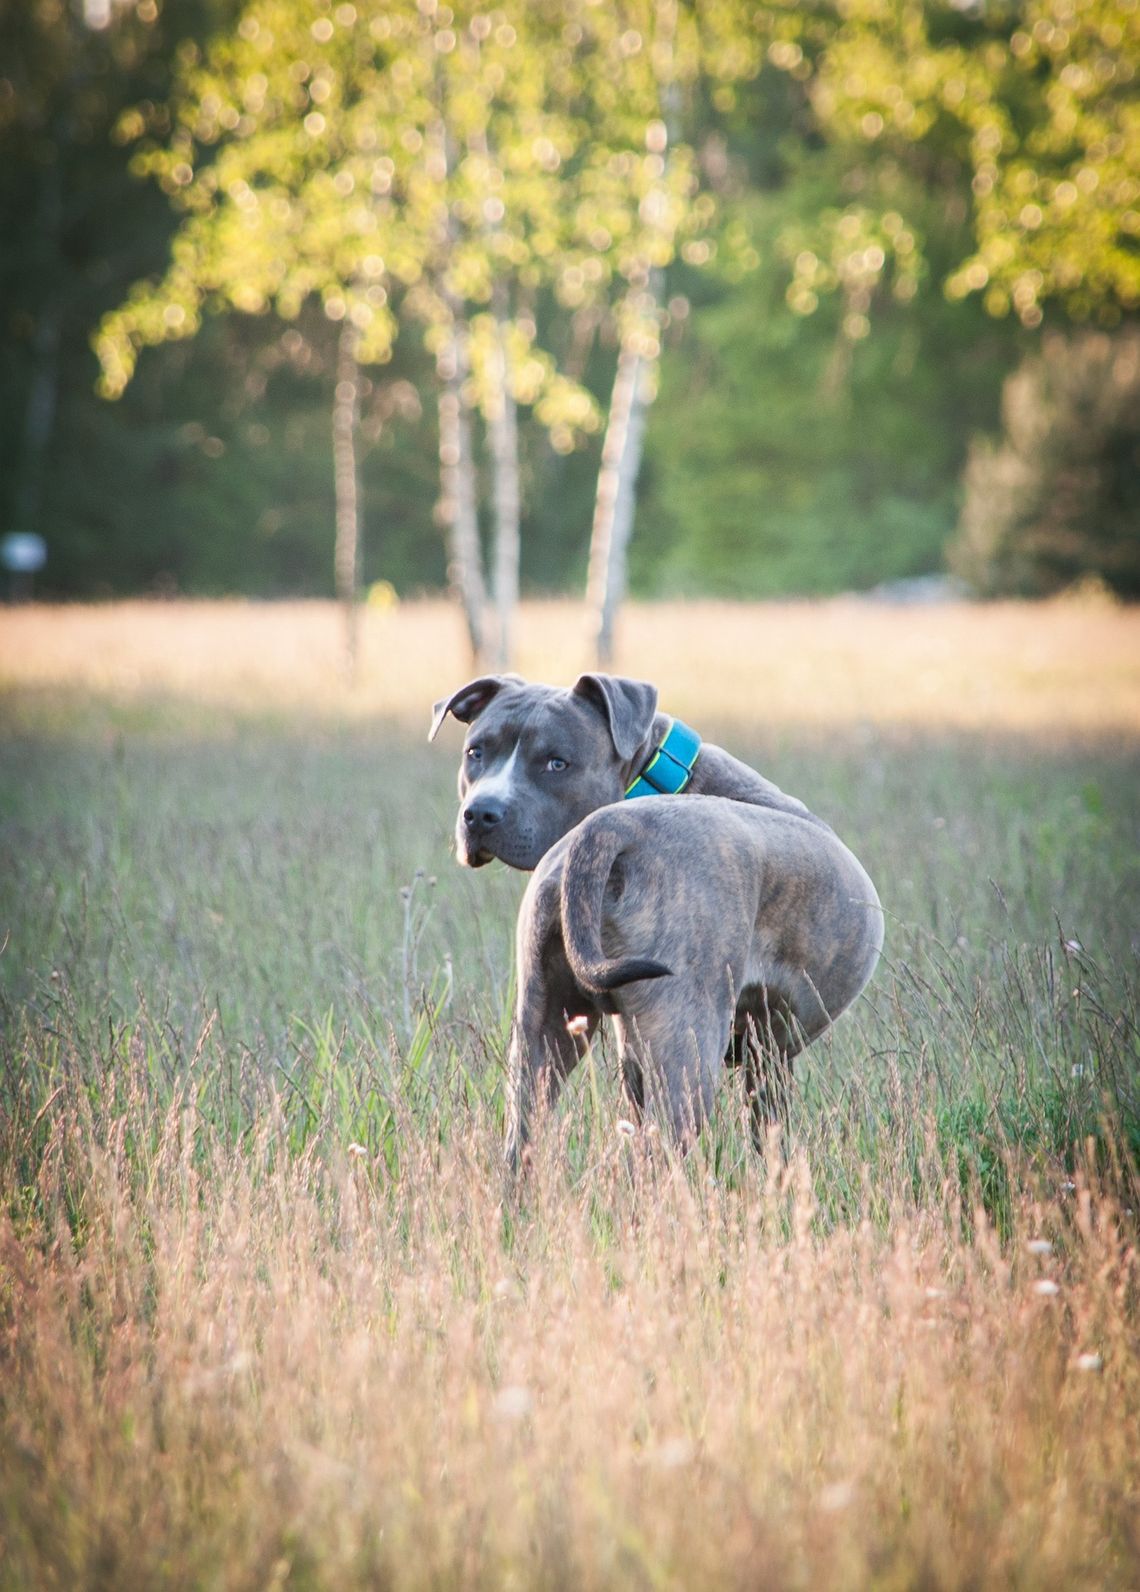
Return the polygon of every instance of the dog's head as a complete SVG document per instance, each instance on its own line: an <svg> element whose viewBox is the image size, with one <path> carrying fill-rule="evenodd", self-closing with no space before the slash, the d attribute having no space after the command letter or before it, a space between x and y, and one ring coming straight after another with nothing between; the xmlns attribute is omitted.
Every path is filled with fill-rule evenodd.
<svg viewBox="0 0 1140 1592"><path fill-rule="evenodd" d="M492 675L471 681L435 705L429 739L433 739L449 714L468 726L459 775L460 810L456 827L457 854L461 864L476 867L497 858L518 869L532 870L550 847L594 809L620 800L651 746L657 703L657 688L644 682L601 674L584 674L568 689L528 683L514 675Z"/></svg>

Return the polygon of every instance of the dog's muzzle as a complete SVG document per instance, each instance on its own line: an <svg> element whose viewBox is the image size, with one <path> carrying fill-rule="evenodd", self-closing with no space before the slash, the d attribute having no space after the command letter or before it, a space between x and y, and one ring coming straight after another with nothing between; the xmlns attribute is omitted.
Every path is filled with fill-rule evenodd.
<svg viewBox="0 0 1140 1592"><path fill-rule="evenodd" d="M461 814L463 859L468 866L479 867L493 860L496 854L489 846L501 826L506 815L506 809L501 801L489 797L481 799L476 798L464 806Z"/></svg>

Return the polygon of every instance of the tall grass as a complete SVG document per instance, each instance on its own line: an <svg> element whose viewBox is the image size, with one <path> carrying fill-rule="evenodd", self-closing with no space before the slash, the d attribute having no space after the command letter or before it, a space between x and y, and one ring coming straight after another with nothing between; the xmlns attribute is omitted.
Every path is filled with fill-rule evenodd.
<svg viewBox="0 0 1140 1592"><path fill-rule="evenodd" d="M799 1062L788 1160L752 1154L739 1085L728 1079L697 1151L679 1164L651 1129L630 1134L605 1041L541 1131L531 1176L509 1191L499 1161L517 877L456 870L448 857L455 747L426 749L409 730L437 689L410 615L399 712L338 706L331 686L299 726L283 717L291 680L306 697L306 659L253 688L241 645L195 662L200 610L163 609L168 661L158 670L147 613L134 663L122 613L103 616L110 650L152 682L141 694L75 659L50 681L11 669L0 787L0 1015L0 1586L1071 1586L1133 1587L1140 1576L1140 1281L1137 1264L1140 1038L1136 1005L1137 761L1125 653L1115 654L1115 739L1068 712L1073 682L1034 698L995 672L987 722L914 725L898 678L887 719L817 730L761 719L744 675L690 696L682 710L830 818L868 864L889 912L887 957L863 1001ZM925 615L892 660L880 633L860 666L870 684L959 636L960 615ZM843 611L806 610L785 639L801 655L854 645ZM259 615L267 650L288 658L293 614ZM1049 613L1035 610L1042 656L1063 651ZM1016 649L994 632L983 649L1012 669ZM787 613L758 612L755 627L790 626ZM171 679L181 642L190 683ZM808 703L808 727L835 709Z"/></svg>
<svg viewBox="0 0 1140 1592"><path fill-rule="evenodd" d="M406 1115L399 1164L318 1135L300 1152L273 1101L238 1150L184 1097L158 1113L145 1079L132 1070L115 1117L96 1123L82 1095L57 1102L38 1162L34 1202L4 1217L0 1493L5 1585L624 1585L1133 1585L1139 1561L1135 1219L1090 1165L1011 1202L1004 1237L963 1194L931 1124L924 1139L921 1204L901 1185L885 1197L867 1185L838 1224L818 1205L808 1151L768 1178L752 1167L727 1187L702 1154L684 1168L599 1136L588 1169L567 1174L569 1122L551 1126L522 1200L503 1204L495 1127L479 1105L445 1138Z"/></svg>

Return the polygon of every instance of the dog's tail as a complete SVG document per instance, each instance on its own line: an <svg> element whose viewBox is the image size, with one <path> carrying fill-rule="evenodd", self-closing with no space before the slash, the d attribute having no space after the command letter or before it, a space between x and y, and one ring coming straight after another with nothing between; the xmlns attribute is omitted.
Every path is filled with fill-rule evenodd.
<svg viewBox="0 0 1140 1592"><path fill-rule="evenodd" d="M635 956L607 957L602 947L601 934L605 895L618 857L629 841L618 822L595 812L573 837L563 869L561 885L561 913L565 951L574 977L585 990L600 995L636 981L671 976L671 969L650 958Z"/></svg>

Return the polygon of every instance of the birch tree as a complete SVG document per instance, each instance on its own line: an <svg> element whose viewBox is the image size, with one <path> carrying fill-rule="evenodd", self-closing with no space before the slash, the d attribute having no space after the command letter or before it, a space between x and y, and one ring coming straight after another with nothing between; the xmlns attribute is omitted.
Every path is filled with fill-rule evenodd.
<svg viewBox="0 0 1140 1592"><path fill-rule="evenodd" d="M396 166L391 151L399 148L387 78L392 56L377 38L362 52L353 6L322 15L284 0L258 0L244 8L232 32L217 37L203 59L189 49L173 106L174 130L166 140L146 144L135 161L138 172L155 176L185 218L174 240L169 267L160 281L137 284L122 307L103 320L95 339L106 397L123 391L143 345L194 334L207 311L268 312L294 320L307 300L316 298L337 335L332 416L336 536L334 562L337 592L345 610L347 658L354 667L360 534L357 455L359 363L387 361L397 329L390 300L392 284L415 274L418 250L392 200ZM150 130L141 111L123 117L121 137L143 136Z"/></svg>
<svg viewBox="0 0 1140 1592"><path fill-rule="evenodd" d="M612 313L619 347L602 450L591 533L586 593L597 661L604 666L612 660L615 617L625 591L627 558L648 409L656 393L664 318L663 293L665 271L681 249L695 265L710 259L713 247L705 236L715 211L711 194L699 192L699 160L684 136L685 103L704 74L728 83L756 72L762 59L757 21L732 4L704 5L673 0L630 0L601 12L588 7L584 15L594 48L606 68L598 76L594 182L584 182L579 216L587 242L609 244L616 299Z"/></svg>
<svg viewBox="0 0 1140 1592"><path fill-rule="evenodd" d="M484 634L484 590L470 470L470 426L463 416L467 402L481 415L488 444L493 532L494 660L502 667L510 662L519 585L520 508L518 405L532 407L542 423L567 440L596 425L596 408L585 389L565 376L536 342L535 296L556 277L568 240L563 171L581 137L573 118L575 60L562 31L560 7L533 7L517 1L489 12L476 7L448 8L428 92L428 160L422 185L426 205L434 209L435 255L408 299L409 309L424 321L441 370L448 382L446 434L449 460L457 459L456 507L463 524L462 583L474 650ZM431 0L422 0L429 14L440 16Z"/></svg>
<svg viewBox="0 0 1140 1592"><path fill-rule="evenodd" d="M535 320L527 305L557 251L557 174L570 138L562 95L550 91L550 73L570 64L565 52L551 51L550 18L519 3L490 13L423 0L372 8L281 0L252 0L202 59L188 58L178 92L174 135L142 150L136 167L157 177L185 217L163 280L140 285L100 329L96 342L108 397L123 390L142 344L193 334L208 310L295 315L314 296L339 330L333 418L338 587L351 616L359 561L355 364L389 359L397 328L396 310L424 325L439 377L440 514L448 539L450 577L463 606L473 657L485 648L485 589L480 556L471 408L480 407L490 436L496 525L495 583L499 661L508 662L518 583L519 511L516 403L532 404L545 423L580 429L593 423L593 402L535 347ZM124 137L147 132L141 117L123 122Z"/></svg>

